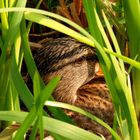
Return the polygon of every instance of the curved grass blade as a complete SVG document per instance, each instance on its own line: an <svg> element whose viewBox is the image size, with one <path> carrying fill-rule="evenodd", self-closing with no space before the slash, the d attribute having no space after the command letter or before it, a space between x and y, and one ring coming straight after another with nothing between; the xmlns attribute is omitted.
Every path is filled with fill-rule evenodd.
<svg viewBox="0 0 140 140"><path fill-rule="evenodd" d="M103 140L102 138L96 135L82 129L72 125L66 123L61 121L56 120L52 118L47 117L43 117L43 123L44 127L47 131L55 133L60 135L70 140L79 140L77 139L84 140ZM15 121L21 123L23 123L24 120L28 114L29 113L24 112L8 111L0 111L0 120L11 121Z"/></svg>
<svg viewBox="0 0 140 140"><path fill-rule="evenodd" d="M62 108L71 110L79 113L88 117L93 120L97 122L109 130L110 132L114 137L115 138L117 139L115 140L121 140L120 136L107 124L100 119L88 112L80 108L69 104L58 102L50 101L46 101L45 104L46 106L50 106Z"/></svg>
<svg viewBox="0 0 140 140"><path fill-rule="evenodd" d="M52 17L56 19L58 19L62 21L67 23L68 24L72 26L82 33L82 34L86 36L82 36L80 33L80 36L77 36L78 34L75 36L71 35L76 32L71 32L73 33L69 36L71 36L82 42L87 44L91 46L95 46L94 42L95 44L95 40L96 42L96 45L99 46L99 42L98 44L97 41L95 39L93 41L93 37L86 31L81 27L73 22L59 15L49 12L37 9L29 8L3 8L5 9L1 8L0 11L0 13L6 12L10 12L19 11L17 12L25 11L27 12L29 20L30 20L29 15L30 17L32 13L37 13L36 17L37 16L41 15L46 15ZM129 59L126 59L128 58L122 55L121 60L122 58L125 62L129 63L135 67L139 69L140 69L140 63L136 61L133 64L133 60L129 61ZM70 30L65 30L65 32L62 31L64 30L59 31L65 33L65 34L70 34L68 33L69 31ZM110 53L110 51L108 49L104 48L104 51ZM115 54L115 57L116 55L119 59L120 57L120 55ZM42 24L41 22L39 23L40 22L36 22L42 25L46 24L44 23ZM61 30L62 28L62 26L60 26ZM47 26L47 22L46 25L44 26ZM114 53L111 54L114 55ZM52 24L54 24L53 22ZM26 16L25 17L26 19Z"/></svg>

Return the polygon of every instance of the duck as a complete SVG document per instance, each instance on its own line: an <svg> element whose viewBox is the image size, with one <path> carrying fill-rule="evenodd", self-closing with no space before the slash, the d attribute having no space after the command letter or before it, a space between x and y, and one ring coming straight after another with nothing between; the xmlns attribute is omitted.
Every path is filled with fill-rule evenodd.
<svg viewBox="0 0 140 140"><path fill-rule="evenodd" d="M54 99L57 101L74 105L83 109L89 112L98 117L107 123L112 126L113 121L113 117L114 111L112 102L107 85L106 85L104 77L101 71L98 58L96 54L96 49L83 43L82 43L75 39L70 37L61 37L40 44L44 47L39 48L34 56L34 59L37 66L39 72L45 84L47 84L52 78L56 76L60 76L61 78L53 94ZM110 135L109 131L95 121L92 121L88 118L80 114L70 111L66 111L66 114L71 117L78 126L84 129L103 136L109 140L110 139Z"/></svg>

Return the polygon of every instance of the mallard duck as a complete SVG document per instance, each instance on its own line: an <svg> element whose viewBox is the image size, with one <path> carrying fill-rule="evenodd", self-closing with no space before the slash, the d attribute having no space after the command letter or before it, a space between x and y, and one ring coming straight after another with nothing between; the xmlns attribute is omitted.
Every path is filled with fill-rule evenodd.
<svg viewBox="0 0 140 140"><path fill-rule="evenodd" d="M34 56L37 67L46 85L52 77L59 75L61 79L58 85L53 94L54 99L58 101L67 103L75 105L90 112L98 117L102 119L110 125L112 125L113 117L113 108L111 100L108 89L103 76L98 74L99 72L99 65L97 56L95 48L86 45L72 38L68 37L64 37L60 38L57 38L42 44L44 47L40 48ZM81 115L73 112L72 114L67 112L79 126L85 129L93 132L102 134L106 137L109 133L105 128L100 125Z"/></svg>

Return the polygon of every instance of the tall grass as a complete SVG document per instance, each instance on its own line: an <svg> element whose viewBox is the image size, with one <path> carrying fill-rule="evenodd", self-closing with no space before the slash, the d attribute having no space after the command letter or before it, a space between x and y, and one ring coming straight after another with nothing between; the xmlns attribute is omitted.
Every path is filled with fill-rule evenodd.
<svg viewBox="0 0 140 140"><path fill-rule="evenodd" d="M11 122L15 121L22 124L14 136L14 140L23 139L25 133L32 125L33 129L29 139L35 139L35 135L39 129L40 138L43 139L45 128L55 139L67 139L78 140L76 139L88 140L92 139L101 140L102 138L94 134L77 127L74 124L61 110L55 107L70 109L85 115L101 124L110 131L114 139L119 140L139 140L139 133L137 117L139 117L139 91L138 84L140 80L137 78L140 70L139 55L139 34L135 35L130 33L133 31L129 22L131 20L134 25L138 25L133 28L139 31L139 22L136 17L139 17L139 1L137 0L132 4L131 1L123 1L124 11L125 16L123 16L126 22L126 28L130 41L130 47L131 59L127 57L123 56L116 37L106 16L106 9L101 0L97 3L93 0L83 0L84 7L89 25L89 29L90 33L71 21L56 14L37 9L25 8L27 1L25 0L17 0L13 1L1 0L0 2L1 24L0 29L1 27L0 47L1 51L0 62L0 105L0 111L1 129L3 129L3 122L5 126L10 126L5 121ZM52 100L51 95L59 80L59 77L52 79L49 84L45 86L39 75L30 50L28 38L28 29L26 27L26 20L32 22L48 27L71 36L84 43L97 48L97 53L99 61L104 73L106 81L110 91L115 111L115 119L114 128L112 128L102 121L91 114L76 107L62 103L58 103ZM33 94L27 87L21 75L21 66L24 57L25 62L33 83ZM130 75L125 69L125 61L132 66L132 75L133 83L131 83ZM27 108L27 112L21 112L19 102L19 96ZM54 114L54 118L49 117L47 113L43 111L44 104L48 106L49 110ZM108 31L114 46L115 52L114 52L104 29L104 25ZM132 8L138 9L137 16L134 15ZM78 31L69 28L62 23L70 25ZM119 127L121 136L118 135L116 131ZM100 8L102 17L99 16L98 11ZM137 55L137 61L133 60ZM101 23L101 18L105 22ZM12 131L9 135L13 135ZM135 101L133 103L133 96ZM133 85L131 90L131 84ZM135 102L135 108L133 107ZM61 23L57 21L61 21Z"/></svg>
<svg viewBox="0 0 140 140"><path fill-rule="evenodd" d="M125 14L126 24L127 31L129 39L130 58L135 59L135 57L137 61L140 61L140 55L139 57L140 51L140 43L139 39L140 37L139 33L140 29L140 21L138 19L140 16L140 2L137 0L132 1L134 2L130 1L123 1L125 2L124 7L125 11L124 9ZM140 90L139 86L140 82L139 78L140 74L140 71L134 68L132 70L132 79L133 81L132 86L134 99L135 107L138 119L140 116L140 94L139 96Z"/></svg>
<svg viewBox="0 0 140 140"><path fill-rule="evenodd" d="M118 59L111 55L107 58L109 58L108 62L105 58L103 63L102 61L99 53L99 60L105 75L106 81L108 84L114 105L116 115L120 129L125 140L126 136L124 134L126 131L129 136L130 139L139 139L139 132L137 119L135 110L134 109L134 105L132 97L132 92L129 84L128 83L129 77L127 77L125 69L124 63L122 60ZM101 45L105 43L105 47L109 49L111 51L113 51L111 45L108 40L100 21L96 11L96 5L95 1L90 1L84 0L84 5L87 12L87 17L90 22L89 27L94 25L93 24L92 22L97 21L97 23L95 27L96 33L91 30L90 30L96 40L98 40ZM104 13L107 11L102 10L102 14L107 28L117 54L121 55L121 52L114 34L106 17ZM100 40L100 39L102 35L103 39L104 40ZM126 5L125 1L123 4ZM86 9L91 9L89 10ZM93 15L90 14L92 13ZM127 129L128 126L128 131Z"/></svg>

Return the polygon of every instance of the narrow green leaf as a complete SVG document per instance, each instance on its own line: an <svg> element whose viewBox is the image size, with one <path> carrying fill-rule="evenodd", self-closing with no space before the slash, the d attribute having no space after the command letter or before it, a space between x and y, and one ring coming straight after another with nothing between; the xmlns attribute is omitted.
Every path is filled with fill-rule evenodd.
<svg viewBox="0 0 140 140"><path fill-rule="evenodd" d="M36 111L37 113L35 106L36 105L34 105L31 110L27 115L28 116L24 117L24 120L21 125L14 137L13 140L17 140L22 139L24 135L33 123L36 119Z"/></svg>
<svg viewBox="0 0 140 140"><path fill-rule="evenodd" d="M86 116L102 125L109 130L112 135L118 140L121 140L120 136L118 136L118 134L107 124L100 119L88 112L78 107L68 104L59 102L47 101L46 100L45 105L49 106L58 107L60 107L66 109L67 109L77 112Z"/></svg>
<svg viewBox="0 0 140 140"><path fill-rule="evenodd" d="M33 101L33 97L31 93L27 87L25 83L22 78L21 73L20 75L19 70L16 63L15 57L13 55L12 64L11 71L11 75L12 79L17 91L18 91L19 94L21 98L24 102L25 104L28 108L29 109L30 109L32 105L34 100Z"/></svg>
<svg viewBox="0 0 140 140"><path fill-rule="evenodd" d="M43 117L43 123L44 127L47 131L55 133L60 135L70 140L79 140L77 139L84 140L95 140L93 139L98 140L103 140L102 138L96 135L82 129L72 125L66 123L61 121L56 120L52 118L47 117ZM28 114L29 113L23 112L7 111L0 111L0 120L13 121L15 121L21 123L23 122L25 118Z"/></svg>

